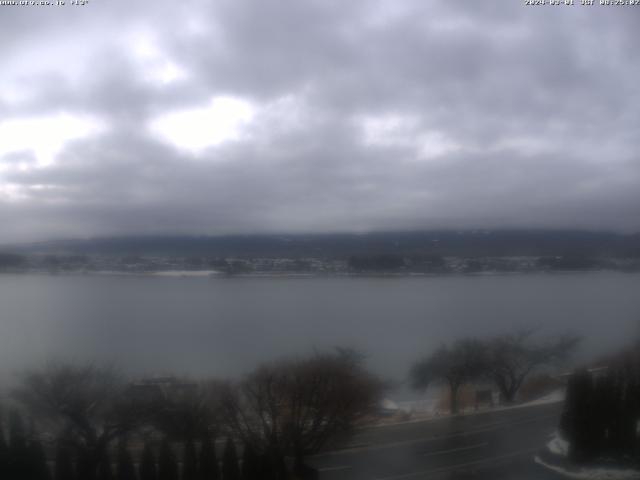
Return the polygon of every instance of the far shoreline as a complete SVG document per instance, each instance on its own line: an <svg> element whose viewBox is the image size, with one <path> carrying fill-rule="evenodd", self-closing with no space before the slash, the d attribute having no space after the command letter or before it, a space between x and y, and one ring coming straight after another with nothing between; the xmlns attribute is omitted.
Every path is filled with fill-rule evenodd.
<svg viewBox="0 0 640 480"><path fill-rule="evenodd" d="M600 269L596 270L564 270L552 271L546 270L494 272L439 272L435 273L419 272L385 272L373 273L345 272L262 272L230 274L214 270L177 270L143 271L137 272L113 270L69 271L0 271L0 276L43 276L54 277L58 276L71 277L75 276L110 277L168 278L230 279L282 279L286 278L297 279L332 278L376 279L441 278L478 278L546 275L552 276L591 275L614 273L626 275L640 274L640 271L615 269Z"/></svg>

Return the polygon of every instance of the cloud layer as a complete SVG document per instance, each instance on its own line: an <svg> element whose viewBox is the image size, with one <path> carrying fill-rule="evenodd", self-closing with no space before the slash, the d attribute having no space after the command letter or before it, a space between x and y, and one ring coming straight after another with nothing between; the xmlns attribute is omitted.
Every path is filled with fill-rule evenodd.
<svg viewBox="0 0 640 480"><path fill-rule="evenodd" d="M640 10L632 7L527 7L512 1L461 2L296 0L147 2L92 0L87 6L41 7L0 6L0 69L3 79L0 101L0 242L67 237L139 233L228 233L482 227L556 227L640 230L640 165L637 127L640 123L640 35L637 28Z"/></svg>

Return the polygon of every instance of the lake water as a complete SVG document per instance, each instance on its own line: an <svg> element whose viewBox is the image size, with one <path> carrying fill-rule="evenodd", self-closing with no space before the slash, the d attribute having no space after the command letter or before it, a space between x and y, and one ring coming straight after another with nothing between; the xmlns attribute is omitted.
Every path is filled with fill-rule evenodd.
<svg viewBox="0 0 640 480"><path fill-rule="evenodd" d="M403 381L412 362L443 343L465 335L492 335L524 325L538 326L542 334L551 335L571 329L585 335L581 356L585 358L626 343L640 332L640 274L607 273L421 277L413 278L199 278L90 276L0 275L0 370L5 374L55 358L112 362L133 373L175 373L226 377L242 374L263 360L340 345L356 347L367 354L370 368L389 379Z"/></svg>

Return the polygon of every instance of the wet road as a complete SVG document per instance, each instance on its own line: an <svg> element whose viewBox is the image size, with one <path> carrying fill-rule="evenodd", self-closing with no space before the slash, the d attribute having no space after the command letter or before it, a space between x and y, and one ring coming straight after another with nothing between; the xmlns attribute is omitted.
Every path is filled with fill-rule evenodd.
<svg viewBox="0 0 640 480"><path fill-rule="evenodd" d="M533 462L534 456L546 443L550 434L557 428L561 404L555 404L482 413L474 415L367 429L361 431L351 439L347 449L321 454L309 459L308 463L319 470L321 480L413 480L432 479L541 480L559 478Z"/></svg>

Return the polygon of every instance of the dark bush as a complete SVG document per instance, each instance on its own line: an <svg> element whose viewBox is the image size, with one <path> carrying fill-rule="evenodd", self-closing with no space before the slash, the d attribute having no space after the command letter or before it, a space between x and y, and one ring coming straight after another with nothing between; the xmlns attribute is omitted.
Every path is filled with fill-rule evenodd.
<svg viewBox="0 0 640 480"><path fill-rule="evenodd" d="M197 462L197 455L195 445L193 440L187 440L184 445L183 464L182 480L197 480L198 471Z"/></svg>
<svg viewBox="0 0 640 480"><path fill-rule="evenodd" d="M131 455L128 449L125 441L121 441L118 446L117 465L117 480L136 480L137 477L133 460Z"/></svg>
<svg viewBox="0 0 640 480"><path fill-rule="evenodd" d="M71 449L62 440L58 440L55 457L54 480L74 480L75 477L74 472L73 461Z"/></svg>
<svg viewBox="0 0 640 480"><path fill-rule="evenodd" d="M152 448L149 442L145 442L143 450L139 467L139 474L140 480L156 480L157 478L156 458Z"/></svg>
<svg viewBox="0 0 640 480"><path fill-rule="evenodd" d="M158 480L179 480L178 464L168 439L165 438L161 446L159 458L158 473Z"/></svg>
<svg viewBox="0 0 640 480"><path fill-rule="evenodd" d="M235 445L232 439L228 439L225 445L223 456L222 472L224 480L240 480L241 476L239 467L237 454Z"/></svg>
<svg viewBox="0 0 640 480"><path fill-rule="evenodd" d="M210 435L205 434L202 440L198 466L199 467L200 480L218 480L220 477L219 467L214 443Z"/></svg>

